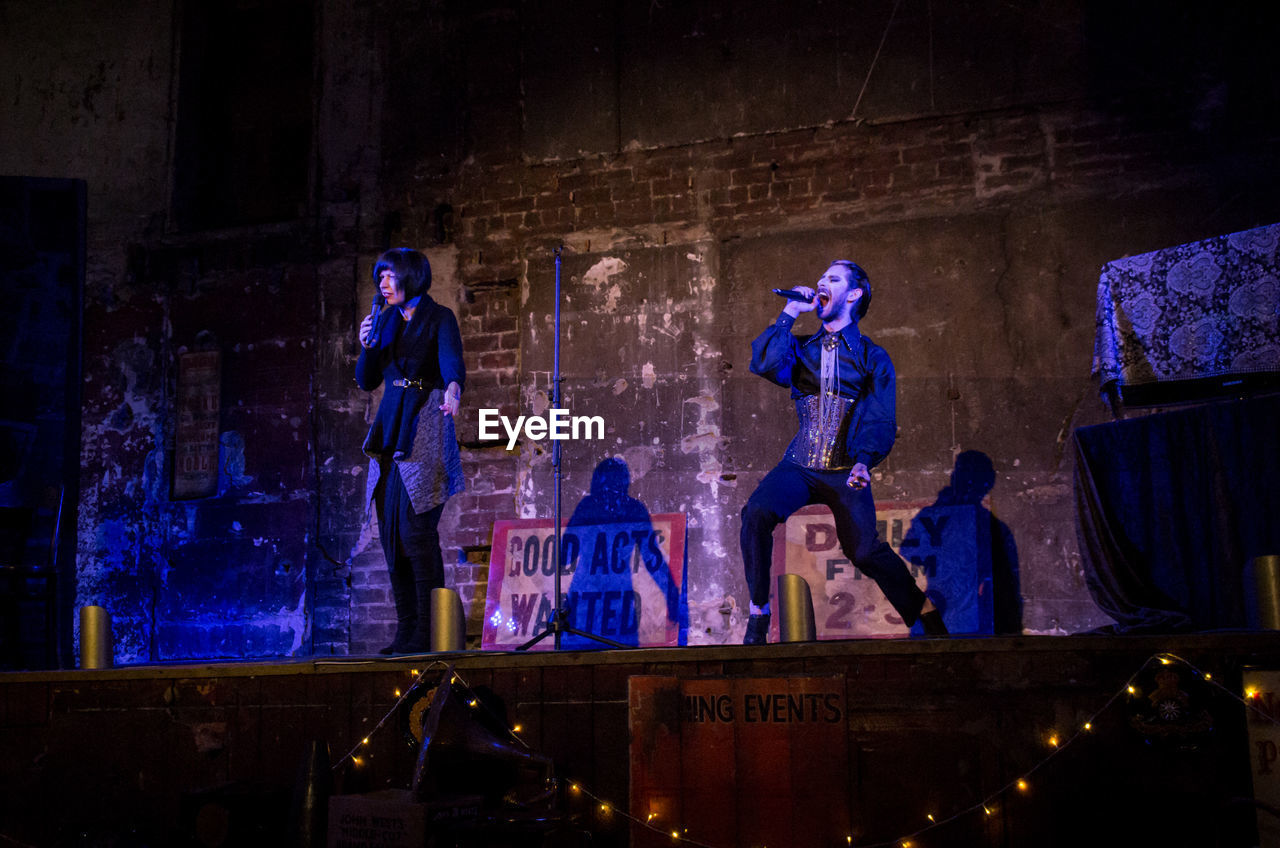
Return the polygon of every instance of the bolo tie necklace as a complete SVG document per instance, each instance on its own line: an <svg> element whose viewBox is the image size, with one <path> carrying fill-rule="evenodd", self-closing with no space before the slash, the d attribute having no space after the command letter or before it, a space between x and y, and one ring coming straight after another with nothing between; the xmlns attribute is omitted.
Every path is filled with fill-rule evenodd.
<svg viewBox="0 0 1280 848"><path fill-rule="evenodd" d="M821 354L819 424L824 440L833 439L838 431L842 409L837 400L839 381L839 360L836 350L838 338L835 334L829 334L823 339Z"/></svg>

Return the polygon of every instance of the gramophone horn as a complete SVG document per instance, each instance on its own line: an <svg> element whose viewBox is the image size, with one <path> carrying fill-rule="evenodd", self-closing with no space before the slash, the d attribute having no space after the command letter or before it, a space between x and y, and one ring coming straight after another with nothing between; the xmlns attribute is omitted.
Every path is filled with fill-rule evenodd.
<svg viewBox="0 0 1280 848"><path fill-rule="evenodd" d="M549 757L538 754L512 735L501 722L491 716L478 699L462 696L452 680L453 674L450 667L437 688L423 725L422 741L414 773L413 794L422 801L440 795L442 787L450 794L481 794L490 802L496 803L523 782L541 794L552 775L553 764Z"/></svg>

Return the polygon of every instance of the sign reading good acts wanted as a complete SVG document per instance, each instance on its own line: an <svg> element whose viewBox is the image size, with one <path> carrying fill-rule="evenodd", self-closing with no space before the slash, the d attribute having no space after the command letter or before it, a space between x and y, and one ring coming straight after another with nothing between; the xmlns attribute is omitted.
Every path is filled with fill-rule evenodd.
<svg viewBox="0 0 1280 848"><path fill-rule="evenodd" d="M570 628L601 636L624 645L642 647L675 646L685 643L685 516L681 514L657 514L644 521L589 524L565 523L561 535L561 590ZM516 519L495 522L482 643L484 649L508 650L517 648L543 632L554 615L555 544L553 519ZM562 634L562 648L605 647L601 642L570 634ZM533 647L546 650L554 648L554 640L546 638Z"/></svg>

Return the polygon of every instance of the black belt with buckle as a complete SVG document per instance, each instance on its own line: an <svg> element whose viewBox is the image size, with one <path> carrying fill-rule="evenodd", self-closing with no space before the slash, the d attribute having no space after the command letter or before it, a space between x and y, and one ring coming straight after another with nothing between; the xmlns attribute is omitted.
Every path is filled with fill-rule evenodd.
<svg viewBox="0 0 1280 848"><path fill-rule="evenodd" d="M419 379L396 379L391 382L393 386L401 388L410 388L419 390L423 390L425 388L423 380Z"/></svg>

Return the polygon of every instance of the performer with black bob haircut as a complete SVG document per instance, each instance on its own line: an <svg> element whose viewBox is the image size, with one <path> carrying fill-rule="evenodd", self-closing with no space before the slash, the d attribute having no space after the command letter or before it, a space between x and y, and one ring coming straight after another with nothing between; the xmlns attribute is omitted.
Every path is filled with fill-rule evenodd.
<svg viewBox="0 0 1280 848"><path fill-rule="evenodd" d="M466 380L458 322L451 310L428 297L432 271L424 254L410 248L394 248L382 254L371 273L379 291L370 314L361 323L358 334L361 351L355 369L356 383L367 392L383 386L383 394L362 449L370 459L365 503L376 507L380 539L389 571L397 621L394 639L381 653L419 653L430 649L430 590L444 586L444 572L438 527L446 499L465 490L454 422Z"/></svg>

